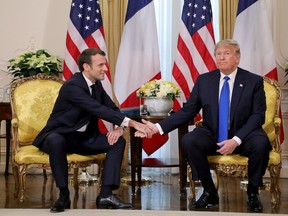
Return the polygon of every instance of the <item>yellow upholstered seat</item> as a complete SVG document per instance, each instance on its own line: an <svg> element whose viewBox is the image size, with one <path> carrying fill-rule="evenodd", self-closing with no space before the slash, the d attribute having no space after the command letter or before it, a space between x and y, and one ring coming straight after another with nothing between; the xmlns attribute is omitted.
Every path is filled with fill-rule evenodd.
<svg viewBox="0 0 288 216"><path fill-rule="evenodd" d="M263 126L263 128L267 134L273 149L270 153L269 158L268 169L270 173L271 184L270 188L271 196L271 202L273 207L275 207L279 204L281 192L279 186L279 181L281 166L281 148L279 140L280 126L280 119L278 115L280 103L280 98L281 94L280 89L278 82L265 77L264 78L264 88L266 96L266 101L267 109L265 115L265 123ZM209 165L211 169L215 171L216 176L215 183L217 189L218 187L218 178L219 174L226 176L237 176L246 177L248 169L248 158L237 154L231 155L220 155L208 156ZM190 198L193 199L195 198L195 185L192 179L192 171L188 165L188 171L191 189ZM200 127L202 122L197 122L195 127Z"/></svg>
<svg viewBox="0 0 288 216"><path fill-rule="evenodd" d="M39 74L32 77L24 78L12 83L11 88L12 128L12 136L13 140L12 145L12 163L15 180L16 190L15 195L18 196L20 201L24 201L25 181L26 171L31 168L35 168L46 169L50 168L49 159L49 155L41 151L36 147L32 145L34 139L45 125L49 117L63 82L60 78L52 76L47 76L43 74ZM101 172L103 166L103 162L106 154L90 155L68 154L67 156L69 169L74 167L74 185L75 189L78 189L77 178L79 168L84 168L94 163L98 164Z"/></svg>

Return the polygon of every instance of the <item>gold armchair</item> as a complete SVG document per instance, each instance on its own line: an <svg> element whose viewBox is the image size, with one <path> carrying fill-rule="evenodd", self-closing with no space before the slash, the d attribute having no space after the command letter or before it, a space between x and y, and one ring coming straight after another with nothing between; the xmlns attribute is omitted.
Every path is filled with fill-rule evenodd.
<svg viewBox="0 0 288 216"><path fill-rule="evenodd" d="M270 174L270 182L271 202L273 208L277 206L280 202L280 196L281 194L279 186L279 181L281 166L281 148L279 138L280 128L280 124L281 120L278 116L280 101L281 91L278 82L265 77L264 78L264 88L266 95L266 103L267 107L265 119L265 123L263 127L269 138L272 148L269 157L270 157L268 167ZM233 155L222 155L208 156L208 159L211 170L214 170L216 179L214 181L217 189L219 184L219 174L225 176L243 177L247 177L248 165L248 158L240 155L235 154ZM192 178L192 170L188 165L188 175L190 183L190 199L195 199L195 184ZM197 122L195 127L201 127L201 122Z"/></svg>
<svg viewBox="0 0 288 216"><path fill-rule="evenodd" d="M32 143L36 136L45 125L49 117L63 82L60 78L53 76L47 76L43 74L39 74L32 77L24 78L12 83L11 88L12 127L12 164L15 181L15 196L18 197L20 202L24 201L25 186L26 173L28 169L33 168L46 169L50 168L49 160L49 156L35 147ZM78 191L77 177L79 168L83 168L91 165L95 163L99 165L99 170L102 171L103 163L106 154L90 155L87 156L75 154L68 154L67 156L69 168L74 168L74 175L73 179L74 183L74 188Z"/></svg>

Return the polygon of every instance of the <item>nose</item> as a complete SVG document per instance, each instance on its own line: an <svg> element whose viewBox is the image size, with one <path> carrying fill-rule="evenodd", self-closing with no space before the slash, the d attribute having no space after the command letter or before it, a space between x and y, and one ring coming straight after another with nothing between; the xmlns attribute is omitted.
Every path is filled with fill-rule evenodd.
<svg viewBox="0 0 288 216"><path fill-rule="evenodd" d="M108 71L108 68L106 64L105 64L103 68L104 71Z"/></svg>

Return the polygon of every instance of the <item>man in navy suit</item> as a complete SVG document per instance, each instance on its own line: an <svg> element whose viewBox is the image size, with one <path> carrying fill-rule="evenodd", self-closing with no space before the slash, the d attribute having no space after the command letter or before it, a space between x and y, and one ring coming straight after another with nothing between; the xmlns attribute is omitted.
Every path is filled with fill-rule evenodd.
<svg viewBox="0 0 288 216"><path fill-rule="evenodd" d="M119 188L120 180L121 164L125 146L125 139L122 137L124 128L128 126L141 131L147 136L151 136L152 131L145 125L130 119L122 115L119 109L104 90L101 83L105 76L105 71L107 71L105 53L98 49L90 48L83 51L78 58L78 65L81 72L76 73L67 81L62 86L47 124L34 140L33 144L49 155L50 164L53 176L60 191L60 196L51 209L50 212L60 212L70 207L70 202L68 186L68 167L66 153L76 153L86 155L106 153L101 190L99 195L96 200L97 208L131 208L132 204L123 202L111 192ZM102 119L112 123L118 127L106 134L101 134L98 125L98 119Z"/></svg>
<svg viewBox="0 0 288 216"><path fill-rule="evenodd" d="M238 67L240 59L240 48L236 41L228 39L218 42L215 48L215 56L218 69L199 76L186 104L178 111L157 124L144 121L156 133L165 134L180 126L184 123L192 119L202 110L203 124L203 128L197 128L183 136L182 145L183 151L192 169L197 175L203 186L204 190L200 198L189 206L191 210L204 209L219 204L219 199L217 191L213 183L208 164L207 156L217 154L228 155L236 152L249 158L248 167L248 178L247 203L250 210L254 212L262 212L262 205L259 198L258 188L262 186L262 179L268 164L269 156L269 152L271 148L268 138L262 127L265 121L266 101L262 77ZM226 126L227 126L226 132L221 132L220 127L226 124L219 123L219 113L224 110L218 108L222 86L227 78L230 93L228 99L228 113ZM145 137L141 132L137 132L136 136ZM217 139L223 136L226 137L220 141Z"/></svg>

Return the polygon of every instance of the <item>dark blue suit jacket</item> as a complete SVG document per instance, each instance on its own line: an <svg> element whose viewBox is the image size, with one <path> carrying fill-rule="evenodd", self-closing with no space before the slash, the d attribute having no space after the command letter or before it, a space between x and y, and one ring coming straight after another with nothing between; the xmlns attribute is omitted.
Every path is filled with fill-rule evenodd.
<svg viewBox="0 0 288 216"><path fill-rule="evenodd" d="M107 94L104 89L100 81L96 81L97 99L93 98L90 93L89 89L82 73L78 72L73 75L69 80L64 83L60 90L52 112L46 125L38 135L33 143L35 146L39 146L47 135L52 132L64 133L68 133L76 131L89 122L90 122L88 127L91 131L91 136L95 136L100 133L98 126L98 119L100 118L119 126L125 118L121 113L119 109Z"/></svg>
<svg viewBox="0 0 288 216"><path fill-rule="evenodd" d="M266 134L262 128L265 121L266 101L263 80L261 76L252 73L238 67L238 71L235 80L230 107L230 123L229 138L235 136L239 137L243 142L248 134L252 132L266 136ZM218 137L218 109L219 89L220 71L216 70L200 75L198 78L187 102L184 107L159 123L165 133L169 132L186 122L193 119L199 112L202 108L203 126L210 131L217 141Z"/></svg>

